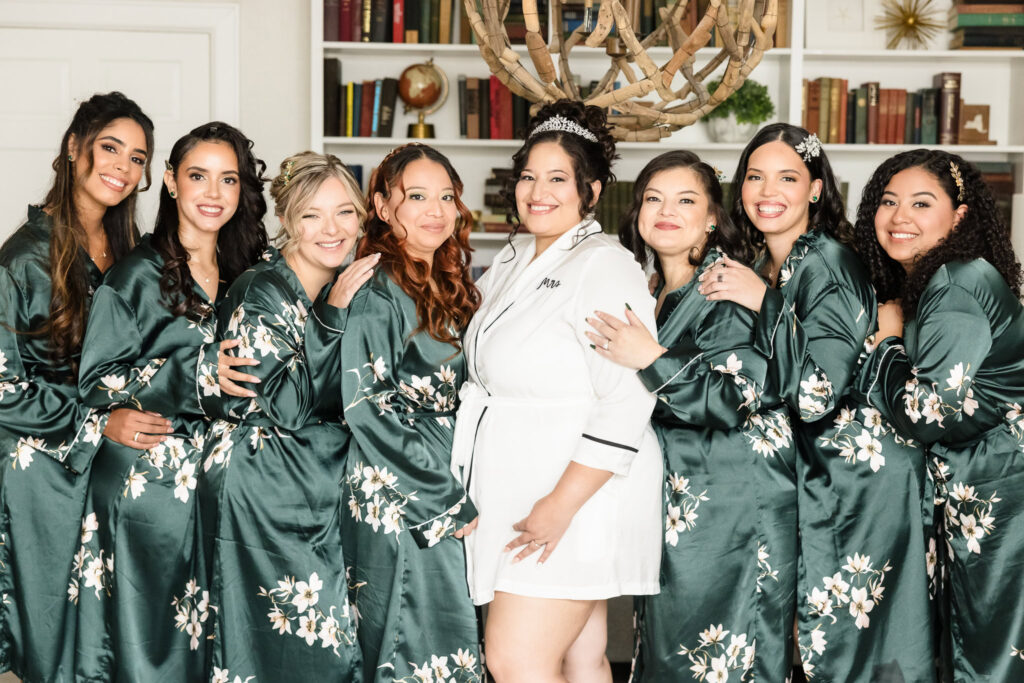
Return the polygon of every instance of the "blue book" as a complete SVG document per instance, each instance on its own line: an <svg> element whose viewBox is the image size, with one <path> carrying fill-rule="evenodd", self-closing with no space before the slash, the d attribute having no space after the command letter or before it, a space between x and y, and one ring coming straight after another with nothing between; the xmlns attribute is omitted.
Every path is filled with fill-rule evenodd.
<svg viewBox="0 0 1024 683"><path fill-rule="evenodd" d="M373 115L372 122L372 128L371 137L379 137L379 129L381 102L382 79L377 79L375 82L374 95Z"/></svg>

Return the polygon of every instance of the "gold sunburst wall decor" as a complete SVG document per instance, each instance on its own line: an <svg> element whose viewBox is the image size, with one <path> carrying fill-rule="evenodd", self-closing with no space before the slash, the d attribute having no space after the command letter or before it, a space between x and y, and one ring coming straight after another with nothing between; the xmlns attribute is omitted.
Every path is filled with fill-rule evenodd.
<svg viewBox="0 0 1024 683"><path fill-rule="evenodd" d="M932 7L933 0L883 0L883 14L875 19L876 27L887 32L889 36L887 49L895 49L902 46L914 49L921 49L926 47L929 40L937 36L944 26L939 17L939 12Z"/></svg>

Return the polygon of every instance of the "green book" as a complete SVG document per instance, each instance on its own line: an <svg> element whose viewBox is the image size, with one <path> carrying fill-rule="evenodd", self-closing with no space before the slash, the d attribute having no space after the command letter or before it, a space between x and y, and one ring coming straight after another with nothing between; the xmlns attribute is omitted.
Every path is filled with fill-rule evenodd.
<svg viewBox="0 0 1024 683"><path fill-rule="evenodd" d="M955 20L951 20L949 27L951 29L970 27L1024 27L1024 13L985 13L983 14L958 14Z"/></svg>
<svg viewBox="0 0 1024 683"><path fill-rule="evenodd" d="M905 144L912 144L914 132L914 92L906 92L906 99L905 117L904 128L904 135L903 140Z"/></svg>
<svg viewBox="0 0 1024 683"><path fill-rule="evenodd" d="M855 133L854 142L857 144L868 144L868 139L867 125L868 121L868 88L866 84L856 89L855 106Z"/></svg>
<svg viewBox="0 0 1024 683"><path fill-rule="evenodd" d="M824 142L828 142L828 134L830 122L829 115L831 96L831 78L827 77L820 77L820 99L821 105L819 111L819 125L818 130L819 138Z"/></svg>
<svg viewBox="0 0 1024 683"><path fill-rule="evenodd" d="M430 23L429 28L430 34L430 42L436 44L440 42L439 34L440 30L440 0L430 0Z"/></svg>
<svg viewBox="0 0 1024 683"><path fill-rule="evenodd" d="M921 95L922 99L921 106L922 113L921 118L921 135L920 144L925 145L934 145L938 144L938 102L939 90L936 88L926 88L918 91Z"/></svg>
<svg viewBox="0 0 1024 683"><path fill-rule="evenodd" d="M428 0L422 2L418 2L420 23L419 26L419 43L428 43L432 42L430 33L432 9L432 3Z"/></svg>

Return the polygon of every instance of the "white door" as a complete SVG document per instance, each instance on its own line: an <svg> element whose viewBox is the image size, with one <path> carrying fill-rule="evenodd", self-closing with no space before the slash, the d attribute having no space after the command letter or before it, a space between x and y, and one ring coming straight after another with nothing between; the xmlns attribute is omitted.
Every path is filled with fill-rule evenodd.
<svg viewBox="0 0 1024 683"><path fill-rule="evenodd" d="M164 163L175 140L195 126L215 118L237 123L237 64L225 64L232 54L213 44L219 39L194 3L163 3L147 11L146 0L129 3L87 2L32 2L30 11L23 2L0 3L0 172L0 243L24 221L27 204L41 202L53 179L51 164L58 151L61 137L79 103L94 93L118 90L135 100L155 124L155 149L152 154L153 188L141 195L139 214L143 232L152 229ZM234 28L227 42L234 41L234 59L237 63L237 11ZM223 97L224 90L233 95L234 102Z"/></svg>

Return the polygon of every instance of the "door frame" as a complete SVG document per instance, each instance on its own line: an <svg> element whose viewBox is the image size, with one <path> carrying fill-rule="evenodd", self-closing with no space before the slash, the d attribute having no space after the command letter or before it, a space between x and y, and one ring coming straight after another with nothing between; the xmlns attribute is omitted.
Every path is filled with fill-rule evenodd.
<svg viewBox="0 0 1024 683"><path fill-rule="evenodd" d="M239 5L214 2L186 2L139 0L0 0L0 25L7 28L70 29L182 32L207 34L210 42L210 96L211 118L238 125L240 109Z"/></svg>

